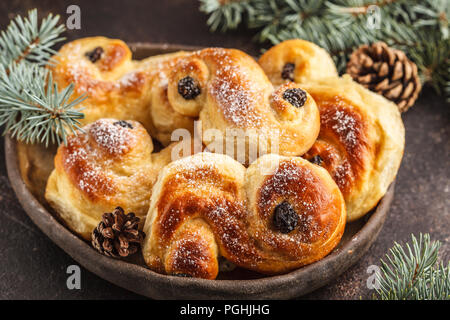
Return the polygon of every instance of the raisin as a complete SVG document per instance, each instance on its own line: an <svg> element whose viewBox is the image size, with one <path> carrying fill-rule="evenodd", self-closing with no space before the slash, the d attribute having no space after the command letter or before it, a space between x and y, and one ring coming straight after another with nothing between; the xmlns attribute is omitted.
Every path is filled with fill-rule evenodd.
<svg viewBox="0 0 450 320"><path fill-rule="evenodd" d="M323 162L323 159L319 156L321 155L317 155L308 160L312 163L320 166Z"/></svg>
<svg viewBox="0 0 450 320"><path fill-rule="evenodd" d="M132 124L129 123L129 122L122 120L120 120L115 122L114 121L113 125L119 125L124 128L134 129L133 128Z"/></svg>
<svg viewBox="0 0 450 320"><path fill-rule="evenodd" d="M292 81L294 81L294 76L295 64L293 63L286 63L283 68L281 74L282 79Z"/></svg>
<svg viewBox="0 0 450 320"><path fill-rule="evenodd" d="M100 59L104 51L102 47L97 47L92 50L93 51L86 52L85 56L93 63L94 63Z"/></svg>
<svg viewBox="0 0 450 320"><path fill-rule="evenodd" d="M273 221L274 227L282 233L287 234L294 230L298 224L299 218L292 205L288 201L283 201L275 207L274 212Z"/></svg>
<svg viewBox="0 0 450 320"><path fill-rule="evenodd" d="M178 92L183 98L187 100L191 100L195 98L201 93L201 89L193 78L189 76L187 76L178 81Z"/></svg>
<svg viewBox="0 0 450 320"><path fill-rule="evenodd" d="M287 89L283 94L283 98L295 107L299 108L303 106L305 103L307 99L307 95L305 91L299 88L290 88L292 89Z"/></svg>

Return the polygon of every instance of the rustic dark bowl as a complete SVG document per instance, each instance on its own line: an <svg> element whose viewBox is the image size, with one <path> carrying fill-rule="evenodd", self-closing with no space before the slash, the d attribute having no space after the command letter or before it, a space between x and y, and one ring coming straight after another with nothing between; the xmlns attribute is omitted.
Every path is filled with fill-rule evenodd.
<svg viewBox="0 0 450 320"><path fill-rule="evenodd" d="M113 259L100 254L96 251L86 242L76 236L61 224L44 203L39 202L37 197L30 191L21 175L16 141L8 136L5 139L5 152L8 175L12 186L21 204L34 223L54 242L74 259L87 269L101 277L119 286L148 297L158 299L287 299L301 296L323 286L340 275L358 260L366 252L377 237L383 225L394 194L394 182L390 187L375 209L363 218L355 222L347 224L345 233L340 243L336 249L322 260L289 273L282 275L267 277L243 272L239 274L238 280L232 280L234 276L225 276L225 279L215 280L176 277L158 274L148 269L140 263ZM192 50L197 48L183 46L143 44L130 45L137 59L152 55L180 50Z"/></svg>

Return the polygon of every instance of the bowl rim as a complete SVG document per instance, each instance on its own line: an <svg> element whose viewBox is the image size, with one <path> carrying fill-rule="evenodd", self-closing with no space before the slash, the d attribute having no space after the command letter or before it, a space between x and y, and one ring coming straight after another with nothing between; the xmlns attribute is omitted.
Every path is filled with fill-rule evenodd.
<svg viewBox="0 0 450 320"><path fill-rule="evenodd" d="M162 275L142 266L121 260L109 258L99 253L85 241L79 238L66 228L36 199L28 189L21 176L17 152L17 142L7 134L5 138L5 152L7 171L11 185L20 203L33 222L56 244L85 268L103 278L124 288L146 296L156 297L152 294L148 294L144 288L130 288L125 278L117 281L111 277L105 275L102 269L111 273L114 269L118 272L134 273L137 278L155 281L165 285L175 286L179 289L187 287L216 292L223 292L225 297L242 296L249 298L261 296L266 296L268 292L297 282L299 277L315 279L314 274L320 274L329 264L340 265L340 270L332 276L326 276L324 281L314 282L310 288L303 290L300 294L306 294L324 285L341 274L359 259L375 240L385 220L394 192L394 183L392 183L384 197L380 201L375 210L361 229L353 236L351 240L322 259L314 263L288 273L256 279L242 280L210 280L194 278L183 278L167 275ZM345 258L341 255L346 252L350 257ZM355 251L358 255L352 255ZM280 298L285 297L281 293Z"/></svg>
<svg viewBox="0 0 450 320"><path fill-rule="evenodd" d="M316 262L285 274L245 280L210 280L194 278L184 278L160 274L142 266L121 260L109 258L99 253L85 241L75 235L60 223L30 192L22 178L17 151L17 141L6 134L4 149L8 176L12 187L19 201L29 217L50 239L81 265L90 271L104 279L126 289L148 297L160 299L171 299L175 298L188 299L282 299L297 297L310 292L324 285L340 275L358 260L368 249L377 237L385 221L394 193L395 180L390 186L386 193L365 223L350 240L341 247L334 250L324 258ZM157 50L169 52L179 50L196 50L200 47L187 46L168 44L134 43L129 45L132 50Z"/></svg>

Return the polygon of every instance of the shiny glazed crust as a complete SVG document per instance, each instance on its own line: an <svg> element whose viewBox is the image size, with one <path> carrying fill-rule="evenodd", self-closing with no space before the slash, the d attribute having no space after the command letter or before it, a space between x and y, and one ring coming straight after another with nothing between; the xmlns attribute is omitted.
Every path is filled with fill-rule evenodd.
<svg viewBox="0 0 450 320"><path fill-rule="evenodd" d="M131 52L124 42L100 37L77 40L66 44L55 58L58 62L53 69L53 75L56 83L61 87L73 82L78 94L88 94L89 98L84 102L85 124L106 117L135 120L141 122L151 135L167 145L174 130L183 128L193 132L195 119L202 120L201 135L211 151L225 152L223 146L226 140L226 148L232 149L242 141L246 144L248 150L255 147L262 153L274 152L284 155L301 155L309 149L317 137L320 125L318 110L313 99L308 95L304 106L297 108L282 98L284 91L289 88L298 88L298 84L292 83L275 90L260 66L249 56L241 51L233 49L210 48L190 53L183 52L153 57L140 61L131 60ZM199 95L191 99L184 99L179 92L179 81L189 75L201 89ZM97 47L103 48L103 53L97 61L93 62L85 55ZM253 161L246 150L244 157L247 164ZM233 138L237 134L240 138Z"/></svg>
<svg viewBox="0 0 450 320"><path fill-rule="evenodd" d="M247 169L239 163L226 155L207 153L200 153L171 163L164 168L155 185L144 230L147 235L143 248L143 255L148 266L157 272L212 279L218 275L218 257L222 256L241 267L268 274L283 273L318 260L328 254L339 242L343 233L346 219L345 202L337 186L325 170L301 158L285 157L273 154L262 156ZM274 207L286 200L294 207L300 223L291 233L280 233L273 225Z"/></svg>
<svg viewBox="0 0 450 320"><path fill-rule="evenodd" d="M165 97L158 97L153 89L154 81L158 82L166 77L159 69L169 68L179 56L184 56L183 52L150 57L141 61L132 60L132 55L128 46L121 40L98 37L91 37L76 40L65 44L53 58L56 62L51 69L54 80L58 87L65 87L71 83L75 84L75 92L79 95L89 95L82 105L85 116L81 123L88 124L102 118L128 119L138 121L155 137L165 144L169 145L171 128L184 128L193 131L193 119L184 116L176 112L168 104L158 103L159 110L150 110L150 105L160 98L164 101ZM102 48L103 52L97 61L93 62L85 55L96 48Z"/></svg>
<svg viewBox="0 0 450 320"><path fill-rule="evenodd" d="M327 73L321 73L323 69L317 68L316 74L311 77L309 72L299 71L295 79L312 95L320 111L321 127L318 139L304 157L311 160L316 156L320 157L321 165L328 170L344 195L347 207L348 221L356 220L371 210L386 192L389 186L395 178L400 165L403 154L405 139L404 127L397 106L383 97L368 90L353 81L346 75L341 78L336 76L326 77ZM302 61L310 59L318 64L328 65L331 58L322 54L317 54L315 45L307 41L286 41L274 47L264 54L259 61L266 72L275 74L281 72L281 64L269 65L267 61L278 61L280 57L289 56L291 60L295 58ZM316 57L311 59L311 51L316 53ZM277 80L275 76L271 78L276 84ZM273 68L278 65L278 71Z"/></svg>
<svg viewBox="0 0 450 320"><path fill-rule="evenodd" d="M356 220L371 210L383 196L394 179L399 169L404 149L405 134L403 124L397 106L383 97L366 89L346 76L342 78L328 78L307 86L319 106L321 117L321 132L316 142L304 157L308 159L318 155L323 159L323 165L329 172L340 188L346 200L348 217L349 221Z"/></svg>
<svg viewBox="0 0 450 320"><path fill-rule="evenodd" d="M278 153L282 155L300 155L307 151L316 138L320 127L319 116L316 105L309 95L304 105L298 109L282 98L285 90L300 87L293 83L288 84L275 90L258 64L249 56L241 51L233 49L207 48L181 58L172 71L168 87L168 97L174 109L181 113L198 116L202 123L202 132L203 140L209 150L222 153L218 148L222 147L222 141L216 135L212 135L210 130L219 131L226 141L227 148L233 148L238 144L238 140L248 137L246 150L255 145L262 153L271 152ZM177 84L179 80L187 76L199 79L202 92L197 98L188 102L177 93ZM236 133L237 139L230 138L233 129ZM246 157L247 163L256 160Z"/></svg>

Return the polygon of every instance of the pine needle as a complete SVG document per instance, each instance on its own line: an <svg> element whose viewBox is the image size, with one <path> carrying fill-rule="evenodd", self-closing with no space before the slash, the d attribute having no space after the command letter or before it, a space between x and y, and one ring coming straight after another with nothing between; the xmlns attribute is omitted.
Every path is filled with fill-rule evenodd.
<svg viewBox="0 0 450 320"><path fill-rule="evenodd" d="M201 0L200 10L209 15L208 24L213 32L218 29L222 31L233 29L240 25L259 30L255 40L261 43L276 44L286 39L299 38L311 41L328 50L336 63L339 71L343 72L351 52L359 46L383 40L393 47L404 51L418 66L422 80L431 85L438 94L444 94L450 102L450 88L449 49L450 34L449 29L450 1L446 0L282 0L243 0L239 1L213 0ZM380 25L373 25L368 21L375 18ZM420 40L424 34L424 41Z"/></svg>
<svg viewBox="0 0 450 320"><path fill-rule="evenodd" d="M63 24L58 26L59 16L54 16L50 14L42 20L40 26L38 22L37 9L29 10L28 17L24 18L18 16L12 20L6 30L1 32L0 37L0 63L6 68L12 63L18 63L23 60L41 65L45 65L51 56L57 53L51 47L65 38L59 36L65 29Z"/></svg>
<svg viewBox="0 0 450 320"><path fill-rule="evenodd" d="M219 30L223 32L229 30L236 29L238 25L242 22L244 15L252 8L246 6L246 1L240 1L230 0L226 1L214 0L200 0L201 3L200 10L211 15L207 21L208 26L210 27L211 31L215 31Z"/></svg>
<svg viewBox="0 0 450 320"><path fill-rule="evenodd" d="M63 25L58 25L59 17L49 14L39 25L37 9L30 10L26 19L19 16L12 20L8 28L0 33L0 125L4 125L4 134L8 133L16 139L30 143L40 142L45 144L67 142L67 134L76 132L80 127L79 119L84 118L84 114L74 107L82 102L86 97L82 96L72 99L74 88L72 84L65 88L59 90L46 66L52 63L51 58L56 53L51 47L65 38L59 36L65 29Z"/></svg>
<svg viewBox="0 0 450 320"><path fill-rule="evenodd" d="M383 300L431 300L441 299L446 300L450 299L450 261L445 267L443 263L437 264L439 249L442 244L438 241L431 242L429 234L420 234L418 240L413 234L411 244L407 243L404 247L395 242L393 247L386 256L386 261L381 260L381 271L376 278L380 286L376 291L376 298Z"/></svg>
<svg viewBox="0 0 450 320"><path fill-rule="evenodd" d="M60 91L54 83L48 69L42 68L38 64L29 65L23 62L18 64L12 64L8 70L0 65L0 125L5 125L5 132L9 132L13 138L31 143L39 142L44 144L66 142L68 131L73 132L81 127L78 119L82 119L85 115L73 107L83 101L86 97L82 96L69 102L69 99L73 92L73 84Z"/></svg>

